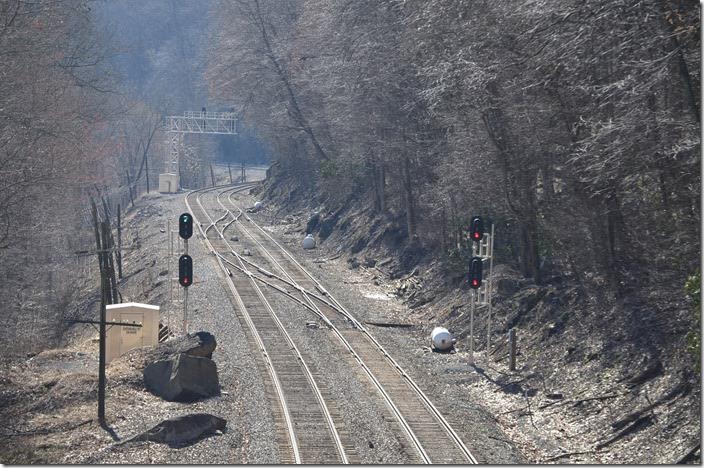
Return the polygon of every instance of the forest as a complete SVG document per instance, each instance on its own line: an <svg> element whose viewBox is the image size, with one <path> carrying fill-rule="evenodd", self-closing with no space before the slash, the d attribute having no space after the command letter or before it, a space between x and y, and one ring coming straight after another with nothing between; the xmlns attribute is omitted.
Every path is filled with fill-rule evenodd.
<svg viewBox="0 0 704 468"><path fill-rule="evenodd" d="M427 255L442 255L450 265L464 265L468 254L462 243L462 229L473 214L490 217L506 240L499 248L498 257L538 285L556 276L569 277L592 300L607 302L662 290L682 296L687 278L697 278L700 259L700 7L693 1L524 1L510 4L484 1L326 0L238 0L207 3L171 2L167 9L150 1L133 9L123 2L1 0L0 5L1 88L0 123L1 210L0 254L4 276L14 287L3 290L2 297L15 311L33 304L34 319L53 317L45 326L47 333L59 333L71 299L70 277L78 260L71 255L87 232L88 198L101 193L123 203L153 188L165 154L162 116L210 104L234 106L245 125L239 151L273 159L272 179L302 187L333 208L368 202L373 208L368 216L389 222L407 245ZM187 160L185 181L193 187L208 183L207 161L239 152L223 142L192 142L205 159Z"/></svg>
<svg viewBox="0 0 704 468"><path fill-rule="evenodd" d="M539 284L553 275L570 276L591 297L607 301L661 287L681 295L687 278L697 273L700 260L700 7L695 1L526 1L522 2L369 0L279 1L241 0L220 4L216 34L206 74L212 94L234 99L275 150L279 177L305 181L331 205L340 206L370 197L377 216L395 221L405 233L405 243L462 258L462 228L474 214L490 216L508 241L501 249L502 259Z"/></svg>
<svg viewBox="0 0 704 468"><path fill-rule="evenodd" d="M318 379L365 460L376 463L414 462L399 412L399 434L376 432L394 421L388 400L364 394L374 387L350 370L361 358L340 344L350 337L385 343L364 359L381 367L360 375L389 377L388 388L406 390L412 376L442 409L416 421L422 429L448 415L485 462L697 463L701 458L701 13L695 0L226 0L0 0L0 296L5 326L0 329L0 409L11 425L0 433L3 461L28 463L285 462L294 430L283 436L276 414L289 411L262 392L278 363L256 337L246 308L254 309L271 345L298 366L309 370L291 335L315 370L299 376L314 387ZM146 450L121 449L114 431L88 414L106 381L96 376L100 332L92 328L107 303L147 302L160 306L161 338L189 331L187 319L218 336L217 364L223 377L212 400L199 400L198 408L227 413L232 430L180 448L157 446L146 436ZM134 337L133 348L107 367L110 422L123 438L155 419L187 410L148 395L137 355L147 348ZM237 135L188 135L171 140L166 123L173 116L205 111L235 113ZM490 257L474 258L467 228L474 216L482 216L495 249ZM413 418L431 407L419 388L394 396ZM178 156L177 193L159 193L159 180L175 147ZM172 229L184 210L197 216L190 252ZM263 165L267 180L231 187L238 165ZM182 292L174 267L182 246L194 265ZM345 334L333 339L329 318L313 307L312 294L333 311ZM479 302L467 275L471 264L487 276ZM438 328L452 340L450 348L432 348ZM244 303L233 281L258 299ZM445 452L432 431L426 433L436 451ZM306 393L291 378L293 398ZM268 291L254 294L255 275ZM311 447L318 451L319 439L310 431ZM306 275L307 291L293 280ZM171 328L178 315L182 329Z"/></svg>
<svg viewBox="0 0 704 468"><path fill-rule="evenodd" d="M211 54L206 75L212 93L237 98L250 120L266 131L266 140L275 150L281 179L293 178L334 208L370 199L375 217L389 220L409 245L435 256L440 252L462 269L468 254L462 243L462 229L473 215L489 216L507 240L497 254L537 284L554 277L567 277L601 306L626 297L648 298L658 291L683 296L686 279L697 280L700 257L700 7L694 1L533 1L504 3L477 1L345 1L269 2L253 0L223 3L219 16L217 45ZM697 331L699 310L695 309L691 328Z"/></svg>
<svg viewBox="0 0 704 468"><path fill-rule="evenodd" d="M0 341L12 355L35 351L58 344L68 325L64 320L86 314L78 309L75 282L91 279L89 266L96 263L96 257L75 255L93 246L90 198L106 199L113 225L119 203L123 213L143 194L155 192L167 150L163 118L210 105L203 80L210 18L204 5L185 1L163 3L153 2L66 0L0 0L0 174L0 271L7 285L0 292L9 325L0 332ZM184 185L194 187L210 182L209 163L231 161L238 164L243 153L251 163L264 162L270 157L251 129L243 124L238 141L186 139L184 152L190 156L182 165ZM28 322L33 333L26 333Z"/></svg>

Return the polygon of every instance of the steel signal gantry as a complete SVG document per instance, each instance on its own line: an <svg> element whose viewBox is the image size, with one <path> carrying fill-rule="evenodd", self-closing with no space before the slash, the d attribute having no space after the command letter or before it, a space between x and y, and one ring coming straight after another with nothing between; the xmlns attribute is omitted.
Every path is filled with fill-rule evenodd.
<svg viewBox="0 0 704 468"><path fill-rule="evenodd" d="M166 116L166 128L169 150L169 154L166 160L165 173L160 175L159 192L175 193L180 188L179 174L179 150L182 145L184 134L222 134L237 135L237 119L234 112L207 112L204 107L201 112L186 111L182 116Z"/></svg>

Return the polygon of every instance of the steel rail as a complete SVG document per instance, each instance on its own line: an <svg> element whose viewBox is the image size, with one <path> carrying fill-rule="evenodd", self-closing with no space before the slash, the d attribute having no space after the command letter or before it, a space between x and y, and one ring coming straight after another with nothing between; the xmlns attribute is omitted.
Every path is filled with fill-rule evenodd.
<svg viewBox="0 0 704 468"><path fill-rule="evenodd" d="M340 437L326 403L309 367L282 323L259 287L256 283L252 273L247 269L241 257L237 255L240 265L239 269L247 276L252 286L274 322L284 337L289 347L293 352L306 378L321 409L341 461L345 464L349 463ZM234 284L229 277L229 271L223 264L224 258L217 252L207 236L208 231L213 228L222 242L230 251L234 253L221 230L218 229L217 223L229 216L227 209L225 215L215 220L210 216L200 200L200 194L216 190L220 187L214 187L203 191L195 198L204 214L209 218L210 223L204 230L200 227L206 241L222 269L227 275L228 285L238 300L238 304L248 318L248 324L258 338L259 344L267 356L269 356L254 323L246 312L246 308L238 293ZM279 387L277 391L282 398L286 409L287 422L292 445L295 449L297 463L301 463L300 454L300 447L296 439L289 408L283 393L283 389L277 375L276 381ZM270 370L274 369L271 360L267 359ZM233 191L240 191L244 189L238 188Z"/></svg>
<svg viewBox="0 0 704 468"><path fill-rule="evenodd" d="M326 403L318 386L311 372L302 355L282 323L269 303L258 285L247 268L239 255L237 255L243 270L250 280L253 287L257 292L262 302L269 311L273 319L285 337L290 347L296 355L312 388L324 415L339 454L343 464L348 464L349 462L343 446L340 437ZM214 221L212 225L230 251L234 252L225 238L223 231L219 231ZM226 214L218 220L221 220L228 216L230 211L225 208L220 201L220 195L225 192L220 192L216 198L219 204L225 209Z"/></svg>
<svg viewBox="0 0 704 468"><path fill-rule="evenodd" d="M228 197L229 202L240 211L239 217L244 216L249 223L256 228L274 244L300 271L304 273L320 292L336 305L333 309L353 323L356 328L366 335L384 356L408 383L415 392L432 413L470 463L478 464L477 460L456 432L442 414L422 390L391 356L383 347L352 314L319 283L316 278L312 275L282 246L268 233L263 229L250 217L240 209L232 199L233 191ZM280 268L284 271L278 262L274 261ZM267 256L271 257L267 251ZM267 250L262 247L265 252Z"/></svg>
<svg viewBox="0 0 704 468"><path fill-rule="evenodd" d="M295 285L296 289L298 289L310 305L309 309L322 319L330 328L343 345L352 355L362 368L373 385L381 395L393 415L397 420L408 437L415 447L424 463L430 464L431 460L406 419L384 387L354 348L340 331L310 299L307 291L299 285ZM278 267L291 283L296 284L294 279L290 276L283 266L276 260L258 240L254 238L246 228L242 225L242 230L259 246L272 263ZM227 209L223 204L223 208Z"/></svg>
<svg viewBox="0 0 704 468"><path fill-rule="evenodd" d="M245 306L234 285L228 275L226 282L238 305L242 311L242 315L261 353L273 383L276 394L281 407L290 441L292 448L295 463L300 465L301 461L294 430L289 411L278 376L264 344L251 318L247 312ZM184 201L188 210L193 216L203 237L204 243L212 253L214 249L208 238L206 232L208 231L203 229L201 223L196 216L188 201L188 197L192 194L207 190L206 188L186 194ZM221 269L225 270L225 267L217 256L216 258Z"/></svg>

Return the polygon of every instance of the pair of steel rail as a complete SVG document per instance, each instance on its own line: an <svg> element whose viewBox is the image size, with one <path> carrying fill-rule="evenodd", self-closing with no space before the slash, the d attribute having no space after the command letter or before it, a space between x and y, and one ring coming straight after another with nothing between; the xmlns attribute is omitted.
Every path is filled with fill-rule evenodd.
<svg viewBox="0 0 704 468"><path fill-rule="evenodd" d="M236 205L231 196L256 184L243 184L236 186L220 186L190 192L185 198L187 208L193 214L206 246L215 257L225 276L228 287L241 311L241 315L260 351L270 377L286 429L287 444L292 454L291 462L298 463L306 462L349 463L349 443L344 443L327 403L311 370L257 283L266 283L295 301L320 318L360 366L393 415L417 453L419 461L425 463L477 463L475 458L441 413L420 388L364 326L307 271L292 255ZM298 405L304 406L310 402L286 389L286 379L301 380L300 373L304 374L307 385L317 403L319 416L327 429L327 438L321 434L313 435L317 441L312 448L298 443L303 435L297 434L294 414ZM234 251L223 233L234 223L280 273L272 273ZM289 354L299 368L295 378L291 374L291 361L272 353L275 346L267 346L257 324L257 319L260 327L283 336ZM216 200L223 214L215 220L200 200L202 195L219 190ZM236 287L230 267L243 274L238 280L240 287ZM301 297L277 285L276 282L292 287ZM370 365L364 360L382 356L381 361ZM335 459L328 459L330 448L336 453ZM235 257L235 262L223 255L224 251ZM259 305L253 302L252 290L257 295ZM227 194L228 207L220 198ZM254 320L249 310L258 311ZM194 196L195 204L191 205L188 198ZM394 396L403 400L400 404L395 401ZM224 223L223 228L218 228L218 223ZM243 217L251 229L242 222ZM247 301L243 300L242 294L246 294ZM268 315L267 323L263 311Z"/></svg>

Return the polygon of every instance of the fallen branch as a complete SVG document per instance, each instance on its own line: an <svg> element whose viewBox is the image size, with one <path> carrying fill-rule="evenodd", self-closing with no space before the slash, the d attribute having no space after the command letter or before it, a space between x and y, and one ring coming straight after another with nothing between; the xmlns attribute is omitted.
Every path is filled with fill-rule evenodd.
<svg viewBox="0 0 704 468"><path fill-rule="evenodd" d="M549 407L555 404L560 403L565 403L565 400L553 400L551 401L538 407L538 409L544 409Z"/></svg>
<svg viewBox="0 0 704 468"><path fill-rule="evenodd" d="M671 390L670 392L656 401L655 403L652 403L628 415L620 420L616 421L610 424L615 431L625 426L631 422L639 418L644 413L651 411L656 407L662 404L669 399L673 398L677 394ZM678 390L678 387L674 388Z"/></svg>
<svg viewBox="0 0 704 468"><path fill-rule="evenodd" d="M521 407L513 410L507 411L501 413L499 414L505 415L503 414L508 414L523 410L527 410L529 409L528 406L524 406L526 407Z"/></svg>
<svg viewBox="0 0 704 468"><path fill-rule="evenodd" d="M400 323L390 322L370 321L366 321L363 323L370 325L381 327L400 328L405 328L414 327L414 324L410 323Z"/></svg>
<svg viewBox="0 0 704 468"><path fill-rule="evenodd" d="M525 382L526 378L522 378L517 380L503 384L499 384L499 385L501 388L508 387L515 384L519 384Z"/></svg>
<svg viewBox="0 0 704 468"><path fill-rule="evenodd" d="M569 401L575 405L576 406L585 402L592 401L599 401L618 397L621 394L606 394L608 395L604 395L575 400Z"/></svg>
<svg viewBox="0 0 704 468"><path fill-rule="evenodd" d="M596 451L594 450L587 450L585 451L581 451L564 453L559 455L555 456L542 460L541 464L542 463L544 463L562 458L567 457L574 455L579 455L583 454L592 453Z"/></svg>
<svg viewBox="0 0 704 468"><path fill-rule="evenodd" d="M639 418L630 425L614 436L607 440L596 445L595 449L598 450L609 445L614 442L630 434L638 431L644 428L653 423L652 417L648 415Z"/></svg>

